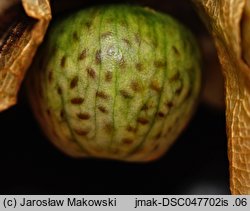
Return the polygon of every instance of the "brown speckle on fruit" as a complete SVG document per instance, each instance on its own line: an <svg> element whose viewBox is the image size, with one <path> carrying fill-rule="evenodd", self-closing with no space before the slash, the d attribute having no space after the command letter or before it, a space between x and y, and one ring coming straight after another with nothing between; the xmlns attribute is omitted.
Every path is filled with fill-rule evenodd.
<svg viewBox="0 0 250 211"><path fill-rule="evenodd" d="M147 111L149 108L147 104L143 104L142 108L141 106L141 111Z"/></svg>
<svg viewBox="0 0 250 211"><path fill-rule="evenodd" d="M114 129L113 124L111 122L108 122L104 123L104 129L107 134L111 134Z"/></svg>
<svg viewBox="0 0 250 211"><path fill-rule="evenodd" d="M157 61L154 61L154 66L157 68L165 68L166 66L166 61L159 60L155 60Z"/></svg>
<svg viewBox="0 0 250 211"><path fill-rule="evenodd" d="M176 95L180 95L183 89L183 84L181 80L180 86L175 90Z"/></svg>
<svg viewBox="0 0 250 211"><path fill-rule="evenodd" d="M101 111L103 113L107 114L108 112L108 111L105 107L100 105L101 106L98 106L99 111Z"/></svg>
<svg viewBox="0 0 250 211"><path fill-rule="evenodd" d="M123 138L122 141L123 144L130 145L134 142L134 140L130 138Z"/></svg>
<svg viewBox="0 0 250 211"><path fill-rule="evenodd" d="M126 127L126 130L129 132L136 133L137 132L137 128L133 127L129 125Z"/></svg>
<svg viewBox="0 0 250 211"><path fill-rule="evenodd" d="M158 116L162 118L166 116L165 115L164 113L160 111L159 113L158 111Z"/></svg>
<svg viewBox="0 0 250 211"><path fill-rule="evenodd" d="M62 90L60 86L59 87L58 85L57 90L58 95L62 95Z"/></svg>
<svg viewBox="0 0 250 211"><path fill-rule="evenodd" d="M136 43L140 46L141 44L141 38L139 34L137 33L134 35Z"/></svg>
<svg viewBox="0 0 250 211"><path fill-rule="evenodd" d="M107 82L111 82L112 80L113 75L112 72L108 71L105 73L105 81Z"/></svg>
<svg viewBox="0 0 250 211"><path fill-rule="evenodd" d="M65 118L65 113L63 109L61 109L60 114L61 119L64 120Z"/></svg>
<svg viewBox="0 0 250 211"><path fill-rule="evenodd" d="M107 99L110 97L103 91L97 91L96 93L96 97L98 97L103 99Z"/></svg>
<svg viewBox="0 0 250 211"><path fill-rule="evenodd" d="M77 114L78 119L82 120L86 120L90 119L90 114L86 112L82 113L83 112Z"/></svg>
<svg viewBox="0 0 250 211"><path fill-rule="evenodd" d="M126 67L126 63L123 57L122 58L118 60L119 66L121 69L127 68Z"/></svg>
<svg viewBox="0 0 250 211"><path fill-rule="evenodd" d="M180 75L179 71L175 71L177 72L170 78L170 82L174 82L180 80Z"/></svg>
<svg viewBox="0 0 250 211"><path fill-rule="evenodd" d="M95 56L95 60L96 64L99 64L97 65L101 64L102 60L101 55L101 50L97 50Z"/></svg>
<svg viewBox="0 0 250 211"><path fill-rule="evenodd" d="M155 136L154 138L157 140L161 137L162 134L160 133L162 132L158 132Z"/></svg>
<svg viewBox="0 0 250 211"><path fill-rule="evenodd" d="M79 76L76 76L71 80L70 85L70 89L73 89L77 86L79 78L77 77Z"/></svg>
<svg viewBox="0 0 250 211"><path fill-rule="evenodd" d="M119 91L123 98L128 99L130 99L134 96L131 96L131 95L128 91L124 90L121 90Z"/></svg>
<svg viewBox="0 0 250 211"><path fill-rule="evenodd" d="M170 107L171 109L174 105L172 101L169 101L165 103L165 106L170 109Z"/></svg>
<svg viewBox="0 0 250 211"><path fill-rule="evenodd" d="M51 83L53 79L53 74L52 70L50 70L48 75L48 79L49 83Z"/></svg>
<svg viewBox="0 0 250 211"><path fill-rule="evenodd" d="M90 131L90 129L88 128L84 129L74 129L74 131L77 135L82 136L86 136Z"/></svg>
<svg viewBox="0 0 250 211"><path fill-rule="evenodd" d="M188 87L188 92L187 90L185 97L184 95L184 100L188 100L191 96L192 95L192 91L190 87Z"/></svg>
<svg viewBox="0 0 250 211"><path fill-rule="evenodd" d="M123 38L122 41L128 46L126 47L131 47L131 41L130 43L129 39Z"/></svg>
<svg viewBox="0 0 250 211"><path fill-rule="evenodd" d="M78 40L79 42L79 37L76 31L74 31L73 34L73 40L77 42Z"/></svg>
<svg viewBox="0 0 250 211"><path fill-rule="evenodd" d="M180 56L180 53L178 49L174 46L172 48L176 56Z"/></svg>
<svg viewBox="0 0 250 211"><path fill-rule="evenodd" d="M92 25L91 21L87 21L85 24L85 26L89 29L90 29Z"/></svg>
<svg viewBox="0 0 250 211"><path fill-rule="evenodd" d="M78 57L78 60L84 60L86 58L87 54L87 49L86 49L82 50L82 51Z"/></svg>
<svg viewBox="0 0 250 211"><path fill-rule="evenodd" d="M140 72L143 71L143 64L141 63L136 63L135 66L136 70Z"/></svg>
<svg viewBox="0 0 250 211"><path fill-rule="evenodd" d="M137 120L137 122L143 125L145 125L149 123L149 120L143 117L138 117Z"/></svg>
<svg viewBox="0 0 250 211"><path fill-rule="evenodd" d="M70 101L72 104L79 105L83 103L84 102L84 98L78 97L71 99L71 101Z"/></svg>
<svg viewBox="0 0 250 211"><path fill-rule="evenodd" d="M131 89L135 92L140 92L142 88L141 87L139 83L137 82L139 81L133 80L132 80L130 85Z"/></svg>
<svg viewBox="0 0 250 211"><path fill-rule="evenodd" d="M150 89L151 89L159 93L160 91L161 93L161 87L159 83L157 82L159 81L153 80L152 80L150 84Z"/></svg>
<svg viewBox="0 0 250 211"><path fill-rule="evenodd" d="M156 144L153 149L153 151L158 151L158 150L160 146L160 144Z"/></svg>
<svg viewBox="0 0 250 211"><path fill-rule="evenodd" d="M63 56L61 59L61 60L60 64L62 68L64 68L66 63L66 56Z"/></svg>
<svg viewBox="0 0 250 211"><path fill-rule="evenodd" d="M96 77L96 73L94 69L90 67L89 67L86 69L89 76L93 79L97 78Z"/></svg>

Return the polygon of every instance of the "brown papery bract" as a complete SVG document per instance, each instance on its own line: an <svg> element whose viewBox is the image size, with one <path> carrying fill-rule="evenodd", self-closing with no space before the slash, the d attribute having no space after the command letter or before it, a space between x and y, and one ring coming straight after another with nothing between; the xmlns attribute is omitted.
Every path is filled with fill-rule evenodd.
<svg viewBox="0 0 250 211"><path fill-rule="evenodd" d="M4 110L15 104L20 85L25 75L27 69L31 63L37 48L42 41L46 31L49 22L51 18L51 13L49 0L33 0L35 1L25 0L21 1L15 0L2 0L0 7L0 27L1 31L0 36L0 111Z"/></svg>
<svg viewBox="0 0 250 211"><path fill-rule="evenodd" d="M250 49L249 40L249 34L245 33L250 29L249 9L249 5L247 5L247 0L215 0L193 0L194 5L196 6L197 10L212 36L213 36L222 68L225 82L224 87L225 87L226 117L228 144L228 153L230 168L230 186L232 194L250 194L250 69L246 62L250 61L248 50Z"/></svg>

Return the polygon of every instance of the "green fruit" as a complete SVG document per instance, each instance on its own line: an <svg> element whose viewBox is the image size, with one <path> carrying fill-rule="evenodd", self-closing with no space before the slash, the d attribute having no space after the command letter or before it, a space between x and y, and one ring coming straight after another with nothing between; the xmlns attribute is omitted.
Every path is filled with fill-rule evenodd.
<svg viewBox="0 0 250 211"><path fill-rule="evenodd" d="M76 12L54 22L51 26L47 36L34 61L28 82L30 86L28 90L33 110L47 136L64 152L74 157L90 156L117 159L131 161L143 161L155 159L165 152L181 132L192 115L200 89L200 57L198 47L191 33L177 21L170 17L147 8L133 6L115 5L90 8Z"/></svg>

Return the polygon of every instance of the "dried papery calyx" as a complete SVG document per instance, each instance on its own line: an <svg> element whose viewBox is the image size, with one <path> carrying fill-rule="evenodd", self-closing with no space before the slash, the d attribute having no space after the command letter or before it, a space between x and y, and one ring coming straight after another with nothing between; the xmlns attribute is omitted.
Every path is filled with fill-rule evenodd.
<svg viewBox="0 0 250 211"><path fill-rule="evenodd" d="M42 41L49 22L51 18L50 7L48 0L33 1L23 0L23 7L20 1L12 1L2 0L0 7L0 83L0 111L4 110L15 104L17 100L17 96L21 83L32 60L37 48Z"/></svg>
<svg viewBox="0 0 250 211"><path fill-rule="evenodd" d="M250 194L250 125L250 69L248 64L249 60L249 53L250 45L248 33L250 20L249 17L249 1L241 0L224 1L222 0L215 1L209 0L192 0L196 8L214 39L220 61L225 82L224 86L225 90L226 117L228 144L228 150L230 177L230 186L232 194Z"/></svg>

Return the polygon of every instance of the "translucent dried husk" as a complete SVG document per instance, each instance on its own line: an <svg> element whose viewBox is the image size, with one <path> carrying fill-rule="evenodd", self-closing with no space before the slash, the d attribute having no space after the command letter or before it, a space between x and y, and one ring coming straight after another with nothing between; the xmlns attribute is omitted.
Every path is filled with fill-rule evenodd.
<svg viewBox="0 0 250 211"><path fill-rule="evenodd" d="M250 26L249 9L249 1L245 0L215 0L193 0L198 12L202 18L212 36L213 36L222 68L225 81L226 120L228 143L228 153L230 169L230 186L232 194L250 194L250 68L249 64L250 58L250 43L249 30Z"/></svg>
<svg viewBox="0 0 250 211"><path fill-rule="evenodd" d="M0 21L1 19L0 28L1 29L0 36L0 111L6 109L16 103L17 94L21 83L35 53L37 48L42 41L46 31L49 22L51 18L50 6L48 0L23 0L22 2L15 0L10 1L6 0L2 0L0 7Z"/></svg>
<svg viewBox="0 0 250 211"><path fill-rule="evenodd" d="M227 129L228 143L228 152L230 168L230 185L232 194L250 194L250 66L250 28L250 0L194 0L192 1L206 26L214 39L221 65L224 78ZM15 103L17 94L22 80L28 67L30 64L38 46L41 43L51 17L50 4L49 0L22 0L25 12L21 8L21 2L17 0L2 0L0 7L0 111L6 109ZM67 1L52 1L57 10L62 10L68 7L71 2ZM77 1L77 3L82 5L87 1ZM8 12L4 12L5 8L9 8Z"/></svg>

